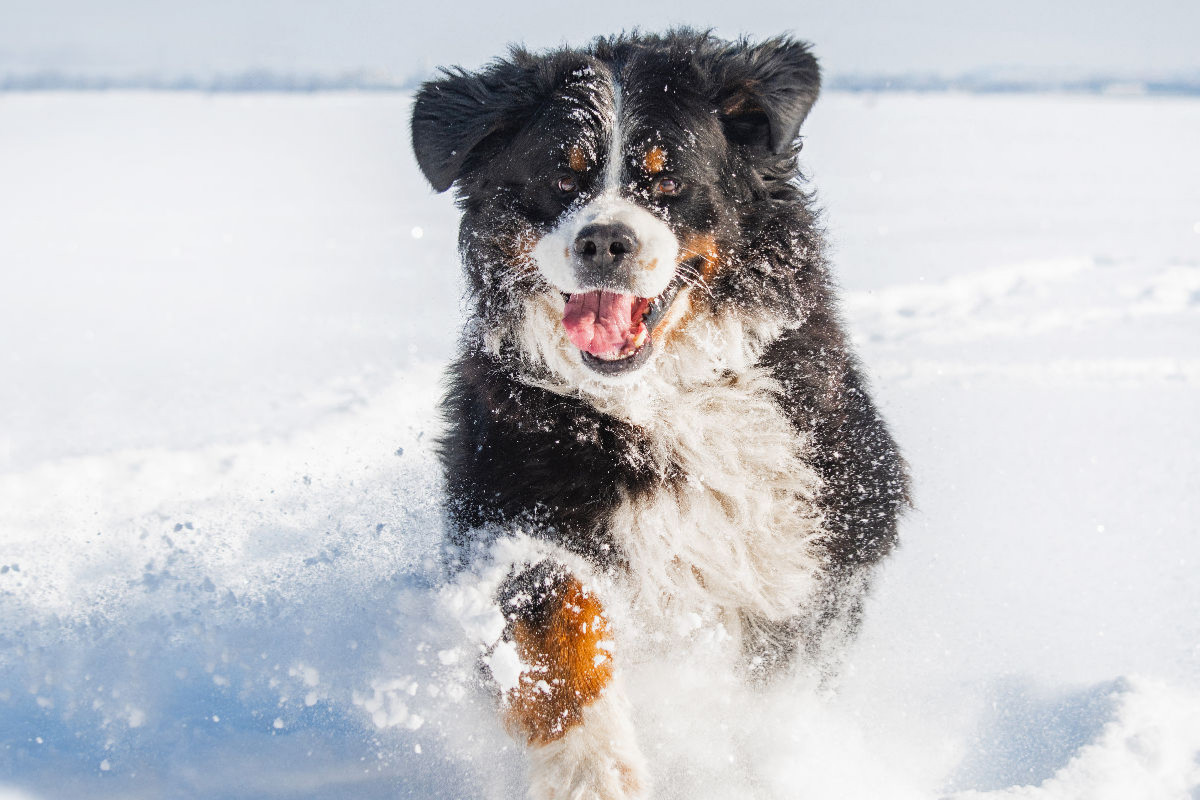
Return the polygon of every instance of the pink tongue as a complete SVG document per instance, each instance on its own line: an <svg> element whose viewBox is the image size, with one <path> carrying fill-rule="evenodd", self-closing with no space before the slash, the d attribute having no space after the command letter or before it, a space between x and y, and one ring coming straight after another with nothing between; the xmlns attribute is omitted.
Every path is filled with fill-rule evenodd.
<svg viewBox="0 0 1200 800"><path fill-rule="evenodd" d="M602 291L592 291L573 295L567 301L563 320L563 324L570 340L576 347L593 355L611 355L619 353L634 336L632 314L635 296Z"/></svg>

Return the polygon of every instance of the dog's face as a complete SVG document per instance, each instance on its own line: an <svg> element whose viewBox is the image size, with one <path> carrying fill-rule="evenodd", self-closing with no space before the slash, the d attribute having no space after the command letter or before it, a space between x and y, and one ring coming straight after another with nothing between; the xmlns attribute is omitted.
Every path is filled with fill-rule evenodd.
<svg viewBox="0 0 1200 800"><path fill-rule="evenodd" d="M589 379L628 381L690 339L712 335L713 328L763 312L789 313L773 306L794 304L760 250L780 209L802 197L794 185L797 132L818 92L818 70L805 45L777 39L757 46L725 43L702 34L679 33L661 37L599 40L589 48L535 56L520 51L476 75L453 71L421 88L413 113L413 142L420 166L437 191L456 186L464 214L460 242L482 325L524 358L573 383Z"/></svg>

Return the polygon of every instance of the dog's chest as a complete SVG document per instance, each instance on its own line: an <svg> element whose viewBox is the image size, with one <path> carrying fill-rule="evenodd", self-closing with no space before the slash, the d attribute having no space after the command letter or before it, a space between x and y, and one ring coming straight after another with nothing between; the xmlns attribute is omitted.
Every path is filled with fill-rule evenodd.
<svg viewBox="0 0 1200 800"><path fill-rule="evenodd" d="M821 565L815 549L822 532L822 520L816 502L821 480L805 459L809 441L784 417L773 392L777 385L765 374L753 371L727 383L697 387L679 395L649 429L657 457L671 460L682 477L661 483L644 493L625 497L611 519L611 533L629 560L631 581L638 598L656 606L696 612L708 608L752 612L776 619L793 615L811 592Z"/></svg>

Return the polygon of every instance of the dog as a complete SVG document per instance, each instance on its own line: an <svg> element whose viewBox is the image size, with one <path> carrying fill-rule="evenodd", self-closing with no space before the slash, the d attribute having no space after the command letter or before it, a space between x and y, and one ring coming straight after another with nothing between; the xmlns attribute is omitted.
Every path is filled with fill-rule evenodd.
<svg viewBox="0 0 1200 800"><path fill-rule="evenodd" d="M669 618L691 614L721 627L748 682L766 680L796 664L816 664L856 626L872 568L893 549L909 496L907 468L865 385L840 320L814 199L798 169L799 132L820 91L819 67L807 44L788 38L727 42L705 32L678 30L661 35L625 34L539 54L517 48L476 73L451 68L418 89L412 115L412 142L419 167L437 193L454 188L462 214L459 242L469 311L443 405L447 429L441 441L453 568L503 561L502 578L489 588L503 627L484 657L509 732L529 748L531 798L636 798L650 791L620 674L627 645L648 629L669 631L653 640L670 655Z"/></svg>

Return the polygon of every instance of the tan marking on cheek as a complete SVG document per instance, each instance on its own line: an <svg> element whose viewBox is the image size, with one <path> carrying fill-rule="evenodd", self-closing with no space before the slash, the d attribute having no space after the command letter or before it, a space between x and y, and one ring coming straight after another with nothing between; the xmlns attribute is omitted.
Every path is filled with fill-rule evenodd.
<svg viewBox="0 0 1200 800"><path fill-rule="evenodd" d="M680 251L677 261L681 263L698 257L702 260L700 278L707 283L716 275L721 265L719 248L715 235L708 233L697 233L686 236L680 243Z"/></svg>
<svg viewBox="0 0 1200 800"><path fill-rule="evenodd" d="M507 261L518 274L525 274L536 270L533 253L540 239L532 230L525 230L515 234L510 240L500 242L500 248Z"/></svg>
<svg viewBox="0 0 1200 800"><path fill-rule="evenodd" d="M523 232L514 239L514 260L523 261L531 261L533 252L535 250L539 240L538 237L531 232Z"/></svg>
<svg viewBox="0 0 1200 800"><path fill-rule="evenodd" d="M652 175L660 173L665 169L667 153L663 147L655 145L651 147L646 151L643 162L646 172Z"/></svg>
<svg viewBox="0 0 1200 800"><path fill-rule="evenodd" d="M656 269L658 265L658 259L654 258L644 264L644 269L647 271L652 271Z"/></svg>
<svg viewBox="0 0 1200 800"><path fill-rule="evenodd" d="M683 328L688 320L695 312L691 297L692 292L691 287L684 287L672 303L668 312L650 332L651 338L655 340L660 347L668 347L675 334Z"/></svg>
<svg viewBox="0 0 1200 800"><path fill-rule="evenodd" d="M582 721L583 709L599 698L611 680L613 673L612 656L608 649L609 623L602 606L574 577L566 576L559 583L548 620L539 626L520 619L513 624L510 635L526 668L521 674L518 686L507 691L505 721L510 733L534 745L545 745L558 739Z"/></svg>
<svg viewBox="0 0 1200 800"><path fill-rule="evenodd" d="M706 307L711 307L711 297L704 289L694 286L698 282L708 285L722 266L719 247L715 235L710 233L693 233L683 237L680 243L680 253L676 260L679 264L700 257L700 275L687 271L686 277L690 285L685 286L672 304L670 311L650 333L660 347L669 349L674 338L686 327L690 319Z"/></svg>
<svg viewBox="0 0 1200 800"><path fill-rule="evenodd" d="M568 164L571 170L581 173L587 170L587 159L583 148L578 145L572 145L568 154Z"/></svg>

